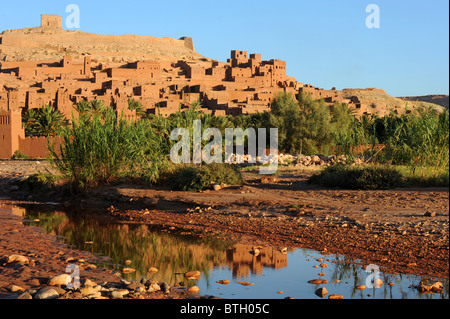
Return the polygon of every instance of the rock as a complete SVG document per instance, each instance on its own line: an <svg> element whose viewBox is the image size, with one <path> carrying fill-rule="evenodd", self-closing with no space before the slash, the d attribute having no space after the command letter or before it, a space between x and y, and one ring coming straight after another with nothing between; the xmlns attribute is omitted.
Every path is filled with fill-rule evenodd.
<svg viewBox="0 0 450 319"><path fill-rule="evenodd" d="M314 280L309 280L308 283L313 284L325 284L329 282L323 279L312 279Z"/></svg>
<svg viewBox="0 0 450 319"><path fill-rule="evenodd" d="M318 288L315 292L316 295L320 297L323 297L327 295L328 294L328 290L324 287L320 287L322 288Z"/></svg>
<svg viewBox="0 0 450 319"><path fill-rule="evenodd" d="M101 292L94 292L86 297L89 299L102 299L102 297Z"/></svg>
<svg viewBox="0 0 450 319"><path fill-rule="evenodd" d="M25 289L21 287L16 285L12 285L10 288L10 291L13 292L17 292L21 291L21 292L25 291Z"/></svg>
<svg viewBox="0 0 450 319"><path fill-rule="evenodd" d="M416 288L418 289L420 293L441 292L442 289L440 287L444 288L443 287L443 285L439 282L435 283L432 285L426 285L422 283L424 282L420 282L420 285Z"/></svg>
<svg viewBox="0 0 450 319"><path fill-rule="evenodd" d="M136 270L132 268L123 268L122 272L125 274L130 273L134 273Z"/></svg>
<svg viewBox="0 0 450 319"><path fill-rule="evenodd" d="M190 292L193 293L198 293L200 290L198 286L193 286L187 290Z"/></svg>
<svg viewBox="0 0 450 319"><path fill-rule="evenodd" d="M169 284L165 282L163 282L160 284L160 288L163 292L168 293L170 292L170 288L171 288Z"/></svg>
<svg viewBox="0 0 450 319"><path fill-rule="evenodd" d="M328 299L343 299L343 295L337 294L333 294L329 296Z"/></svg>
<svg viewBox="0 0 450 319"><path fill-rule="evenodd" d="M199 280L201 275L200 271L191 271L184 274L184 275L187 280Z"/></svg>
<svg viewBox="0 0 450 319"><path fill-rule="evenodd" d="M59 296L58 292L54 289L50 288L43 288L45 289L41 289L34 297L34 299L57 299Z"/></svg>
<svg viewBox="0 0 450 319"><path fill-rule="evenodd" d="M141 283L137 282L134 282L130 283L127 287L127 289L132 290L136 290L140 287L146 287Z"/></svg>
<svg viewBox="0 0 450 319"><path fill-rule="evenodd" d="M148 273L153 274L157 273L158 271L158 269L154 267L150 267L147 271Z"/></svg>
<svg viewBox="0 0 450 319"><path fill-rule="evenodd" d="M428 211L423 215L426 217L434 217L437 215L435 214L437 213Z"/></svg>
<svg viewBox="0 0 450 319"><path fill-rule="evenodd" d="M379 288L383 285L383 281L382 280L378 278L378 279L375 280L374 285L375 288Z"/></svg>
<svg viewBox="0 0 450 319"><path fill-rule="evenodd" d="M146 288L145 290L145 286L140 286L136 288L135 291L135 292L140 293L141 293L145 292Z"/></svg>
<svg viewBox="0 0 450 319"><path fill-rule="evenodd" d="M93 286L91 287L97 286L97 284L93 282L89 279L85 279L84 286Z"/></svg>
<svg viewBox="0 0 450 319"><path fill-rule="evenodd" d="M91 286L86 286L80 289L80 293L84 296L88 296L94 293L94 288Z"/></svg>
<svg viewBox="0 0 450 319"><path fill-rule="evenodd" d="M356 289L361 290L363 290L367 288L365 285L360 285L356 287Z"/></svg>
<svg viewBox="0 0 450 319"><path fill-rule="evenodd" d="M58 275L50 279L47 284L50 286L57 286L57 285L61 286L66 285L72 281L72 279L70 275L68 274L60 274L62 275Z"/></svg>
<svg viewBox="0 0 450 319"><path fill-rule="evenodd" d="M153 292L160 291L161 290L161 286L157 283L151 283L149 286L148 290L149 292Z"/></svg>
<svg viewBox="0 0 450 319"><path fill-rule="evenodd" d="M238 282L238 284L241 284L243 286L250 286L255 284L248 282Z"/></svg>
<svg viewBox="0 0 450 319"><path fill-rule="evenodd" d="M228 280L218 280L220 281L216 281L216 283L226 285L227 285L231 282Z"/></svg>
<svg viewBox="0 0 450 319"><path fill-rule="evenodd" d="M437 282L433 284L431 288L432 292L439 293L443 293L444 286L443 285L441 282Z"/></svg>
<svg viewBox="0 0 450 319"><path fill-rule="evenodd" d="M13 254L14 255L10 255L7 260L7 263L11 263L15 262L23 264L25 264L29 263L29 259L26 257L21 255Z"/></svg>
<svg viewBox="0 0 450 319"><path fill-rule="evenodd" d="M27 292L22 293L21 295L19 295L17 299L33 299L33 297Z"/></svg>
<svg viewBox="0 0 450 319"><path fill-rule="evenodd" d="M121 293L117 291L115 291L111 292L111 295L110 295L112 299L123 299L123 295Z"/></svg>
<svg viewBox="0 0 450 319"><path fill-rule="evenodd" d="M221 186L216 184L217 185L213 185L213 189L216 191L218 191L222 189L222 187Z"/></svg>

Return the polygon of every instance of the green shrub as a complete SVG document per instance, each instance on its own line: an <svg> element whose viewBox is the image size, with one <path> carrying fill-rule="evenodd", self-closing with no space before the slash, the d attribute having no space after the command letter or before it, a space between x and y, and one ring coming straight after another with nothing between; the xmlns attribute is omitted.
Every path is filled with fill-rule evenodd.
<svg viewBox="0 0 450 319"><path fill-rule="evenodd" d="M309 180L310 183L319 184L325 186L349 189L361 189L365 190L386 189L390 189L404 186L404 179L401 173L397 170L395 168L383 166L358 166L336 165L325 168L321 173L312 176Z"/></svg>
<svg viewBox="0 0 450 319"><path fill-rule="evenodd" d="M244 182L240 172L234 165L226 164L220 164L212 163L214 164L204 165L200 167L185 165L180 165L171 172L170 172L166 178L167 185L173 190L184 191L197 191L204 190L211 187L211 185L223 183L229 185L242 185Z"/></svg>
<svg viewBox="0 0 450 319"><path fill-rule="evenodd" d="M48 173L37 173L28 177L24 182L27 187L31 190L42 191L47 191L51 189L61 180L61 176L56 175Z"/></svg>
<svg viewBox="0 0 450 319"><path fill-rule="evenodd" d="M16 150L13 155L12 159L29 159L29 156L24 153L20 150Z"/></svg>

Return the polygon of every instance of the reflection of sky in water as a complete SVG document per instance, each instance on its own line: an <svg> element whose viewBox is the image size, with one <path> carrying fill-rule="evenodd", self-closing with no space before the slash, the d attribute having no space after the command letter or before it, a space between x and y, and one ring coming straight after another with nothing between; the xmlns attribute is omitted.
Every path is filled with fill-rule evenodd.
<svg viewBox="0 0 450 319"><path fill-rule="evenodd" d="M45 209L41 206L26 209L10 206L0 205L0 214L13 214L17 217L23 216L28 222L39 218L39 223L32 222L44 228L47 232L52 233L77 249L87 250L97 255L108 256L112 259L108 266L118 271L122 269L124 260L133 260L131 267L136 269L136 273L122 275L129 280L138 280L144 276L173 284L184 280L182 273L193 270L200 270L203 276L197 281L188 281L188 286L197 285L202 295L211 295L223 298L240 299L280 299L288 297L299 299L321 299L313 293L318 287L325 287L329 294L341 294L346 299L411 299L415 298L426 299L448 298L448 284L445 284L445 294L421 294L410 286L420 284L420 277L401 275L394 276L379 274L385 285L378 289L370 288L361 291L354 288L358 285L366 284L369 275L364 269L346 260L344 256L326 255L303 249L294 249L283 253L270 247L263 248L256 254L251 253L252 246L234 245L232 250L228 249L231 243L189 235L185 236L158 231L144 226L105 224L89 216L81 218L59 212L53 212L51 207ZM329 283L318 285L307 283L312 279L325 279ZM159 268L158 274L149 275L146 270L151 267ZM318 258L322 258L328 267L313 268L319 265ZM215 282L219 280L229 280L231 284L223 285ZM248 282L254 285L243 286L238 282ZM388 282L394 282L395 286L389 286ZM322 272L325 276L318 276Z"/></svg>

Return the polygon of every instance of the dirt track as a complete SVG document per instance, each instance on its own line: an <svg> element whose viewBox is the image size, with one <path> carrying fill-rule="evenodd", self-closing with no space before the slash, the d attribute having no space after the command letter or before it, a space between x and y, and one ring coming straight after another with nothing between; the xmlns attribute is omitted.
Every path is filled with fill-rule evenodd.
<svg viewBox="0 0 450 319"><path fill-rule="evenodd" d="M246 185L242 187L229 187L218 191L192 192L173 192L162 189L152 189L130 185L108 186L91 191L88 195L64 196L57 193L31 194L19 183L22 176L30 174L46 164L43 162L0 162L0 199L13 200L18 203L22 201L55 201L72 208L94 210L124 222L146 223L212 233L219 237L227 237L246 243L284 247L301 247L338 254L343 254L380 266L385 272L411 274L443 278L449 277L449 190L444 188L438 189L400 189L388 191L356 191L319 189L306 184L306 179L312 173L285 168L275 178L261 181L259 175L249 172L245 173ZM8 254L39 250L53 252L41 255L41 265L54 265L42 269L47 276L52 272L60 273L65 265L65 256L72 253L57 245L38 231L31 231L17 224L1 230L0 258ZM112 274L101 273L96 276L112 276ZM424 216L428 211L436 216ZM55 257L55 253L62 252L61 257ZM38 242L32 238L42 238Z"/></svg>

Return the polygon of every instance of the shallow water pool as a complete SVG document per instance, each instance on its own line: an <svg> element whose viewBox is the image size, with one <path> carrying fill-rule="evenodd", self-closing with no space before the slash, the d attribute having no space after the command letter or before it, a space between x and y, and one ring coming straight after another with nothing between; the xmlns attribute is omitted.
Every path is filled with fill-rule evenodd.
<svg viewBox="0 0 450 319"><path fill-rule="evenodd" d="M445 288L443 293L419 293L415 286L427 279L409 275L388 275L374 267L375 272L365 270L355 261L341 255L323 254L319 252L303 249L291 249L279 250L272 247L256 247L241 244L203 234L171 231L146 225L126 224L111 222L92 215L57 211L53 205L29 205L25 207L5 206L0 207L0 213L13 213L22 217L25 224L44 228L46 232L75 249L88 251L98 256L105 256L105 262L99 266L113 269L123 278L129 280L139 280L143 277L165 281L171 285L198 286L201 294L233 299L281 299L289 297L297 299L316 299L327 298L332 294L340 294L346 299L448 299L449 284L443 281ZM199 280L186 280L183 274L195 270L202 272ZM321 287L328 289L328 294L320 297L314 293ZM380 288L373 287L372 281L378 277L383 283ZM314 279L322 279L328 282L320 284L308 282ZM124 268L134 268L134 273L123 273ZM147 272L151 268L159 269L156 273ZM363 290L355 289L361 285L369 287ZM227 279L228 284L216 283Z"/></svg>

